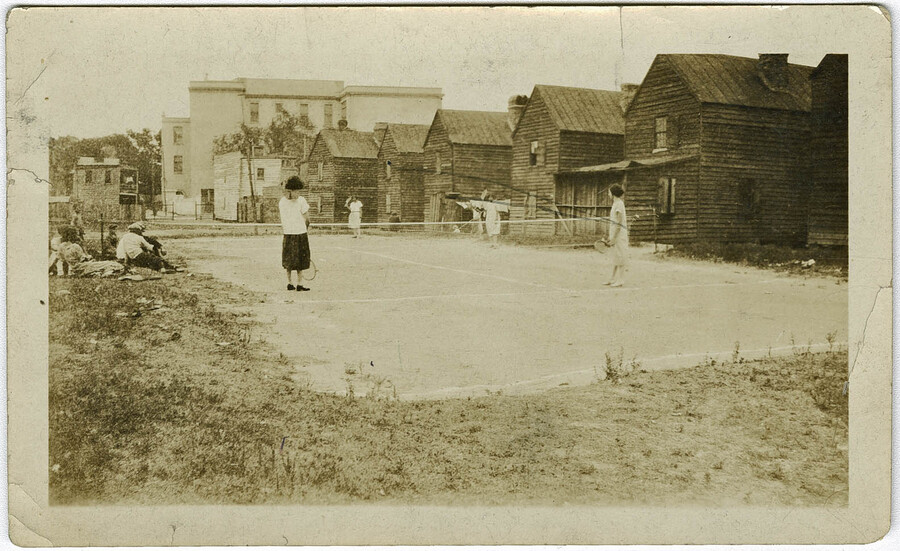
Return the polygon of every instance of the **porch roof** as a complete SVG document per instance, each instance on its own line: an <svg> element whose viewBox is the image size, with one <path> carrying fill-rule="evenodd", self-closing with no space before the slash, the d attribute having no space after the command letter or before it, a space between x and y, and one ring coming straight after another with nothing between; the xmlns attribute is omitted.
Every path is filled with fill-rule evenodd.
<svg viewBox="0 0 900 551"><path fill-rule="evenodd" d="M687 154L685 155L675 155L655 157L628 159L612 163L582 167L572 170L556 172L556 175L588 174L610 172L623 172L642 168L646 168L679 162L699 157L699 154Z"/></svg>

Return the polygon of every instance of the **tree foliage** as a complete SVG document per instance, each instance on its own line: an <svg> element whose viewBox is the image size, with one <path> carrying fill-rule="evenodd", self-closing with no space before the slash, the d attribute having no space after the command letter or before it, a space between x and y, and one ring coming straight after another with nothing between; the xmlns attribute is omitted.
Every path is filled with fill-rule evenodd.
<svg viewBox="0 0 900 551"><path fill-rule="evenodd" d="M262 147L266 154L293 157L299 160L304 158L308 153L308 148L311 144L316 132L315 127L310 124L306 118L283 111L277 114L268 126L264 128L249 126L242 124L239 131L229 134L221 135L214 139L214 154L222 154L232 152L241 152L244 157L254 157L253 146Z"/></svg>

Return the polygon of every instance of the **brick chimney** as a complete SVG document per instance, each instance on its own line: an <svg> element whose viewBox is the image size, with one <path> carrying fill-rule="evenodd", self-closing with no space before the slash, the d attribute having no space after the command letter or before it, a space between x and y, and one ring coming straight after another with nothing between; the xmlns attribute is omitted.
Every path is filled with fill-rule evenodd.
<svg viewBox="0 0 900 551"><path fill-rule="evenodd" d="M770 90L777 91L782 91L786 89L789 83L788 76L788 54L759 54L759 59L757 65L757 72L759 77L762 81Z"/></svg>
<svg viewBox="0 0 900 551"><path fill-rule="evenodd" d="M515 96L511 96L508 101L508 121L507 121L511 131L514 131L528 101L528 96L524 95L517 95Z"/></svg>
<svg viewBox="0 0 900 551"><path fill-rule="evenodd" d="M620 100L620 106L623 112L626 110L634 98L640 86L639 84L627 83L623 83L621 86L621 90L622 94Z"/></svg>

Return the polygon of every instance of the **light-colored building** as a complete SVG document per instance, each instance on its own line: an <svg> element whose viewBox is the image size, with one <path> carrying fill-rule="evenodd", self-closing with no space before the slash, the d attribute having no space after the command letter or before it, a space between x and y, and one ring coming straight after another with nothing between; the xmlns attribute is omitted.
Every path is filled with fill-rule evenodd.
<svg viewBox="0 0 900 551"><path fill-rule="evenodd" d="M190 117L163 117L162 159L165 189L170 193L181 191L185 197L200 201L202 196L210 196L214 180L213 143L216 137L239 131L241 124L266 128L280 110L306 118L315 130L337 128L339 120L346 120L349 129L371 132L377 120L413 124L429 124L442 104L441 88L362 86L345 86L342 81L266 79L238 78L230 81L191 81L189 86L190 100Z"/></svg>
<svg viewBox="0 0 900 551"><path fill-rule="evenodd" d="M283 181L298 172L291 164L292 160L274 156L253 158L251 162L238 151L214 156L214 173L213 192L211 196L215 219L233 221L238 221L238 204L241 199L251 195L251 169L253 194L258 197L264 196L263 190L267 188L279 188Z"/></svg>

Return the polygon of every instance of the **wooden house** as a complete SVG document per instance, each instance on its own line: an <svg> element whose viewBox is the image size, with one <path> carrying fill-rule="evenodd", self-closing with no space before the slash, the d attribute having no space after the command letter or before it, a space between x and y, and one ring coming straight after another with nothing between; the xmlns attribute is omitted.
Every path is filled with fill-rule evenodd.
<svg viewBox="0 0 900 551"><path fill-rule="evenodd" d="M121 164L119 159L107 157L79 157L74 168L72 192L70 198L71 205L80 207L85 224L98 224L101 218L105 221L131 222L141 218L141 208L138 192L138 170Z"/></svg>
<svg viewBox="0 0 900 551"><path fill-rule="evenodd" d="M656 56L626 114L624 161L577 170L583 173L609 173L625 184L631 236L635 240L656 240L663 243L695 241L740 241L800 243L806 240L810 93L810 74L814 68L787 63L787 54L760 54L758 59L715 54L663 54Z"/></svg>
<svg viewBox="0 0 900 551"><path fill-rule="evenodd" d="M547 220L596 217L608 212L609 203L605 191L609 184L597 176L567 174L576 168L620 161L624 155L625 108L636 90L635 85L625 85L622 92L544 85L536 85L513 132L513 153L511 183L514 190L512 219ZM525 234L596 233L600 226L594 221L586 220L572 223L552 224L524 223L513 227L511 231ZM511 98L510 109L514 107Z"/></svg>
<svg viewBox="0 0 900 551"><path fill-rule="evenodd" d="M848 242L848 90L848 56L844 54L827 54L811 75L810 151L811 169L811 185L809 201L809 244L833 246L847 246Z"/></svg>
<svg viewBox="0 0 900 551"><path fill-rule="evenodd" d="M383 132L378 154L377 193L377 218L379 222L389 222L392 212L397 213L403 222L422 222L424 218L424 145L429 129L429 125L396 124L389 123Z"/></svg>
<svg viewBox="0 0 900 551"><path fill-rule="evenodd" d="M348 215L344 205L350 195L356 195L363 204L362 222L367 223L375 222L377 217L377 191L378 149L374 133L351 130L345 128L321 130L316 137L307 160L308 169L306 197L310 205L310 220L314 223L346 222Z"/></svg>
<svg viewBox="0 0 900 551"><path fill-rule="evenodd" d="M424 182L425 204L424 217L426 222L445 222L465 220L466 215L459 206L459 202L480 197L483 190L493 193L498 199L510 196L510 172L512 153L512 134L507 112L466 111L441 109L436 112L424 143Z"/></svg>

